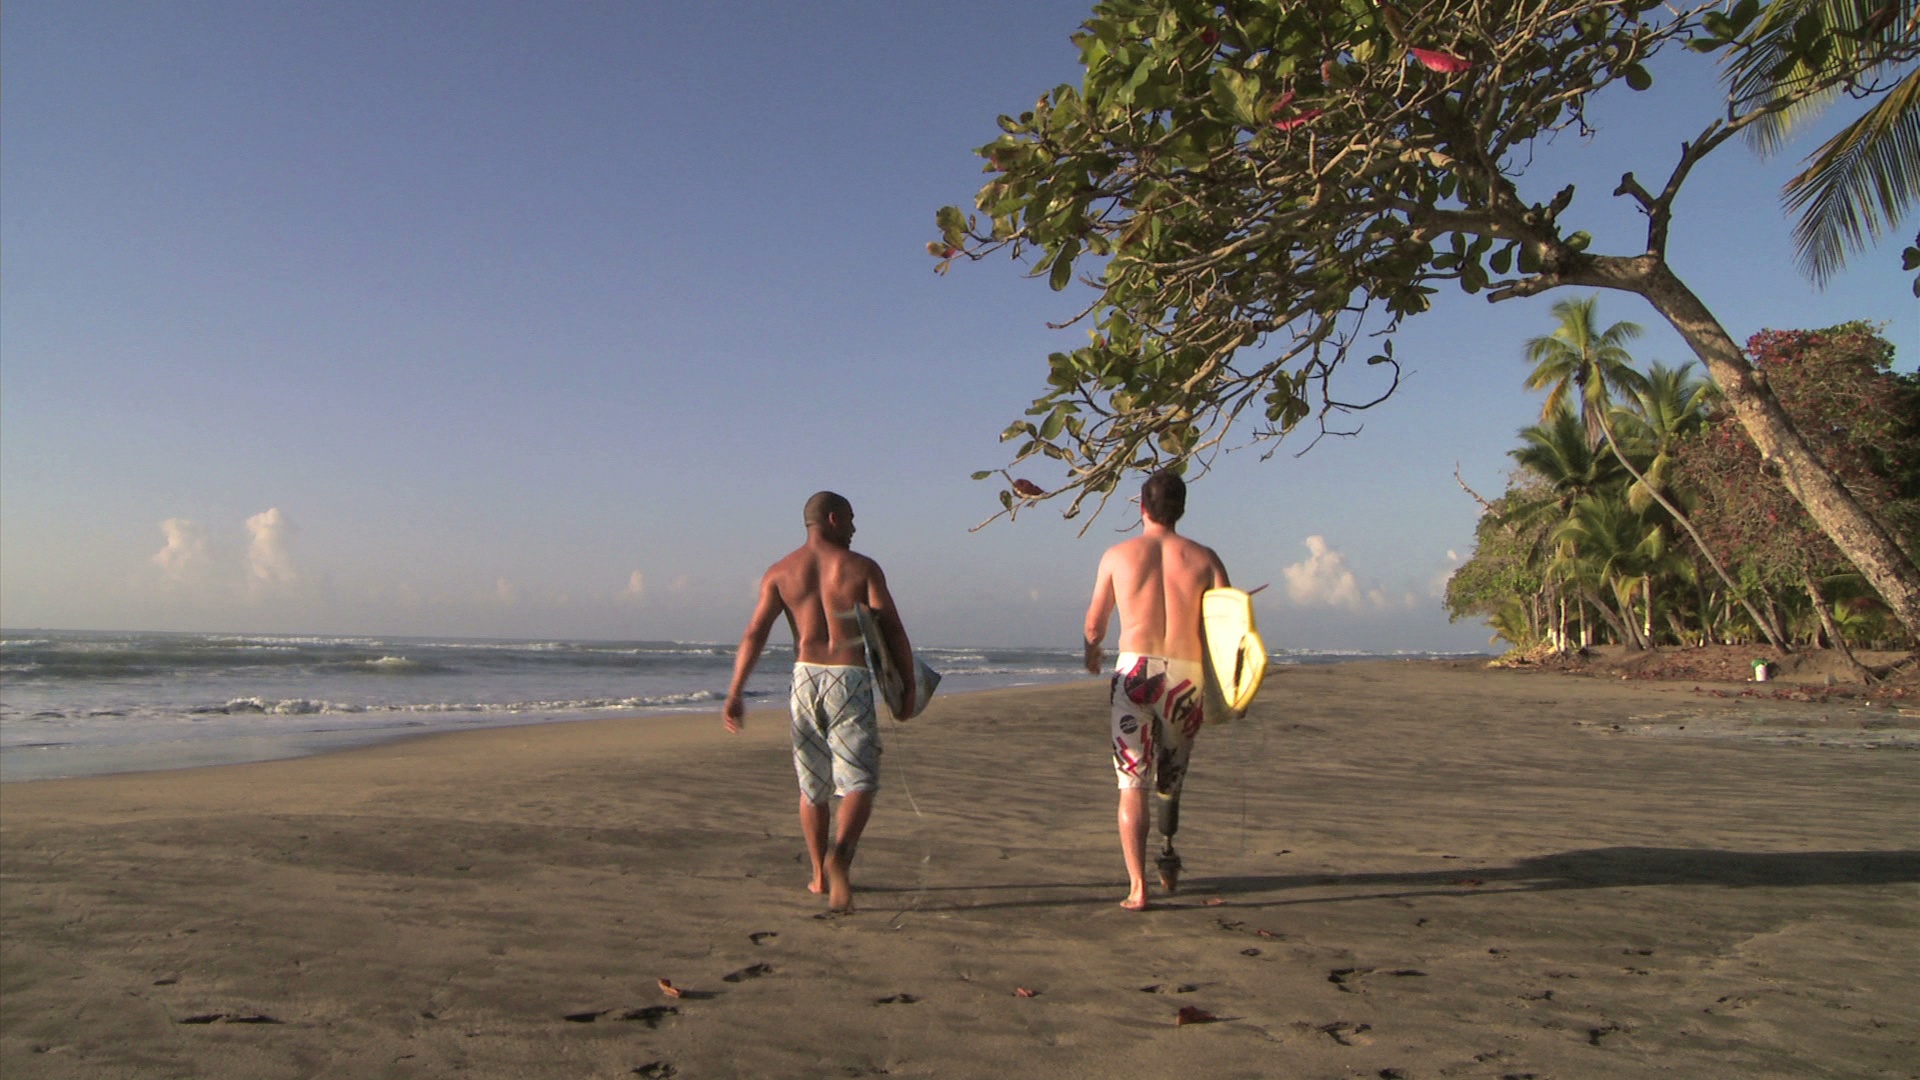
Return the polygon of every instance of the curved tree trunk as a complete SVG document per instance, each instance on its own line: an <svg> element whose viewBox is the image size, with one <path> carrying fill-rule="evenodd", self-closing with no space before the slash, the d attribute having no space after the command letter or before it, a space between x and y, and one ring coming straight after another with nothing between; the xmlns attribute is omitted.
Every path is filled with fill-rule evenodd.
<svg viewBox="0 0 1920 1080"><path fill-rule="evenodd" d="M1810 571L1803 567L1801 573L1803 585L1823 629L1833 646L1844 658L1852 670L1865 681L1870 683L1876 681L1874 674L1860 662L1850 648L1831 617L1828 601Z"/></svg>

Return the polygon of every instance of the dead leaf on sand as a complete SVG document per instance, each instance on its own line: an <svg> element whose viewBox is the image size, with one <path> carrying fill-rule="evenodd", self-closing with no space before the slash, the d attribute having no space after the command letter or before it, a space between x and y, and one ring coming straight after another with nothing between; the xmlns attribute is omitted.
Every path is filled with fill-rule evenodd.
<svg viewBox="0 0 1920 1080"><path fill-rule="evenodd" d="M1028 988L1022 987L1016 987L1014 992L1015 996L1022 998L1032 998L1036 996L1037 992Z"/></svg>
<svg viewBox="0 0 1920 1080"><path fill-rule="evenodd" d="M674 986L670 980L665 978L661 978L657 980L660 990L669 997L675 998L679 998L684 994L682 990Z"/></svg>
<svg viewBox="0 0 1920 1080"><path fill-rule="evenodd" d="M1218 897L1210 897L1205 902L1205 906L1221 906L1227 903L1225 899Z"/></svg>
<svg viewBox="0 0 1920 1080"><path fill-rule="evenodd" d="M1215 1022L1219 1019L1216 1015L1194 1006L1187 1006L1180 1009L1175 1020L1175 1026Z"/></svg>

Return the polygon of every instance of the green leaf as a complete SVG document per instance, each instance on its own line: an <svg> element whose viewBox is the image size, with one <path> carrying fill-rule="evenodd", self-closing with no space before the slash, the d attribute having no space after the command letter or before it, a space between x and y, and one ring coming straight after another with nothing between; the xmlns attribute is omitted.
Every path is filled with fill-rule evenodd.
<svg viewBox="0 0 1920 1080"><path fill-rule="evenodd" d="M1073 261L1079 252L1080 246L1077 240L1069 239L1064 242L1053 260L1049 282L1054 291L1063 291L1072 282Z"/></svg>
<svg viewBox="0 0 1920 1080"><path fill-rule="evenodd" d="M1513 247L1508 246L1493 253L1489 259L1489 266L1496 274L1505 275L1509 273L1512 265Z"/></svg>
<svg viewBox="0 0 1920 1080"><path fill-rule="evenodd" d="M1578 252L1585 251L1590 245L1592 241L1591 235L1584 231L1578 231L1565 238L1566 246L1571 250Z"/></svg>
<svg viewBox="0 0 1920 1080"><path fill-rule="evenodd" d="M987 479L993 475L993 470L982 470L971 473L970 480L977 481Z"/></svg>
<svg viewBox="0 0 1920 1080"><path fill-rule="evenodd" d="M1653 82L1651 74L1642 66L1638 64L1632 64L1625 70L1625 80L1630 88L1636 91L1644 91L1650 88Z"/></svg>

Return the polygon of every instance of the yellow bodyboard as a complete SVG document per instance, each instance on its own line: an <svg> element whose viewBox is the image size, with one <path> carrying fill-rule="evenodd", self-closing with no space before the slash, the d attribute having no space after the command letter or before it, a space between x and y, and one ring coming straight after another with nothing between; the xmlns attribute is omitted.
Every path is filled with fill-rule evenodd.
<svg viewBox="0 0 1920 1080"><path fill-rule="evenodd" d="M1206 654L1207 698L1207 720L1216 723L1243 716L1261 686L1267 665L1266 649L1254 625L1251 597L1247 592L1232 587L1207 590L1202 597L1202 636Z"/></svg>

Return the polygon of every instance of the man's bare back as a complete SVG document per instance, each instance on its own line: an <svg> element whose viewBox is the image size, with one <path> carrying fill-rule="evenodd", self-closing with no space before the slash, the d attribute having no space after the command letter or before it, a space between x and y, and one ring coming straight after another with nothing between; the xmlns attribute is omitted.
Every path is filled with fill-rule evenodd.
<svg viewBox="0 0 1920 1080"><path fill-rule="evenodd" d="M1207 589L1229 585L1226 568L1212 549L1178 535L1170 528L1144 518L1145 534L1113 546L1102 557L1086 627L1089 671L1099 672L1098 646L1104 639L1109 619L1117 607L1120 618L1119 652L1195 661L1203 659L1201 639L1201 597Z"/></svg>
<svg viewBox="0 0 1920 1080"><path fill-rule="evenodd" d="M762 583L763 604L771 592L787 617L794 641L796 658L802 662L838 665L860 665L866 663L862 638L850 614L857 604L865 604L876 612L893 607L880 568L872 559L828 543L809 543L788 554L768 570Z"/></svg>
<svg viewBox="0 0 1920 1080"><path fill-rule="evenodd" d="M745 710L741 693L778 616L785 615L793 638L796 661L813 664L859 666L867 664L863 641L852 612L858 603L869 607L880 627L899 670L911 670L911 647L878 563L849 549L854 530L850 509L833 524L810 529L807 542L778 561L763 575L756 607L743 638L723 715L729 731L738 731Z"/></svg>

